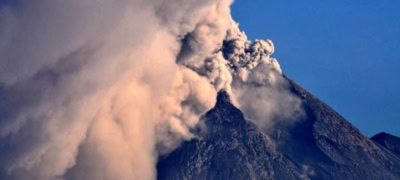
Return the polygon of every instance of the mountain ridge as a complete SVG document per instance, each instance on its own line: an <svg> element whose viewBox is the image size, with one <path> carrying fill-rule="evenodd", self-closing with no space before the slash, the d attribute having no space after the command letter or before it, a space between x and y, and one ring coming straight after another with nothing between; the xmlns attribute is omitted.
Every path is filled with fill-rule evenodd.
<svg viewBox="0 0 400 180"><path fill-rule="evenodd" d="M397 155L400 157L400 138L393 135L389 134L385 132L381 132L371 137L371 140L388 150Z"/></svg>
<svg viewBox="0 0 400 180"><path fill-rule="evenodd" d="M205 114L202 119L206 125L206 130L201 133L198 138L184 143L176 150L167 156L161 158L157 166L158 179L300 179L400 179L400 158L396 154L364 135L338 113L290 79L286 77L288 81L292 92L302 100L305 115L297 119L277 123L267 132L260 129L251 122L246 120L242 112L230 103L228 94L224 91L218 94L216 106Z"/></svg>

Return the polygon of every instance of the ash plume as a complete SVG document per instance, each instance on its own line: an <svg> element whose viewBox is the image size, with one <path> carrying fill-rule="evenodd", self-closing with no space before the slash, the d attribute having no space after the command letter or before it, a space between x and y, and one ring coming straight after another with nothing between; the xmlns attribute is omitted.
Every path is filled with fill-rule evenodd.
<svg viewBox="0 0 400 180"><path fill-rule="evenodd" d="M270 127L273 119L283 116L293 116L299 113L300 100L289 92L278 62L269 56L274 52L273 42L261 40L250 42L232 19L230 12L231 0L161 0L153 1L131 0L73 0L65 1L43 0L31 1L21 0L0 2L0 116L0 177L13 179L155 179L155 167L158 155L172 151L183 141L196 137L189 131L199 123L199 117L214 106L217 92L223 88L230 93L234 103L243 110L247 117L262 127Z"/></svg>

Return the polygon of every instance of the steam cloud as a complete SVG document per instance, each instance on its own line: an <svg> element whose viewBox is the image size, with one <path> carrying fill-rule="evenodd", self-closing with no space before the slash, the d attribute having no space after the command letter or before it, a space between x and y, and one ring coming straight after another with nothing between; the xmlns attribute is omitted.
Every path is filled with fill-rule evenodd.
<svg viewBox="0 0 400 180"><path fill-rule="evenodd" d="M273 120L297 114L300 108L300 100L290 93L278 62L269 56L275 51L271 40L250 42L230 16L231 0L158 0L154 1L136 0L70 0L66 1L44 0L31 1L23 0L6 0L0 4L0 177L13 179L155 179L155 167L158 155L170 152L182 142L197 137L189 131L199 123L199 117L214 106L216 93L223 88L230 94L234 103L241 108L249 119L263 128L269 128Z"/></svg>

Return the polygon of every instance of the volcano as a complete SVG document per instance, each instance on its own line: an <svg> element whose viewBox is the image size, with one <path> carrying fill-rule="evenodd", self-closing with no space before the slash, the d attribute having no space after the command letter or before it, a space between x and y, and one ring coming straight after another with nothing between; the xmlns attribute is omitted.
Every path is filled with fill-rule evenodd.
<svg viewBox="0 0 400 180"><path fill-rule="evenodd" d="M231 103L229 96L225 91L219 92L216 105L202 117L205 127L196 130L197 137L182 144L179 148L167 155L160 157L157 167L157 179L400 179L400 138L384 133L375 136L371 139L367 137L334 110L291 80L285 76L289 83L291 91L301 99L304 115L288 121L280 121L267 130L261 129L245 118L244 114Z"/></svg>

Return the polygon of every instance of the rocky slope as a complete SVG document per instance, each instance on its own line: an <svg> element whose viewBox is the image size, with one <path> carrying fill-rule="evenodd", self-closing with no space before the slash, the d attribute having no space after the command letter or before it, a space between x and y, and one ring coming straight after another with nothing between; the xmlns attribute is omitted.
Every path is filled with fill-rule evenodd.
<svg viewBox="0 0 400 180"><path fill-rule="evenodd" d="M231 104L227 93L219 92L216 106L202 117L206 127L199 129L197 133L199 137L183 144L176 150L167 156L161 157L157 166L158 179L400 179L400 157L398 153L398 138L395 142L379 136L371 140L365 136L336 112L295 83L289 80L293 92L302 99L305 115L300 118L280 122L267 131L258 128L244 117L243 113Z"/></svg>
<svg viewBox="0 0 400 180"><path fill-rule="evenodd" d="M400 138L386 133L384 132L382 132L372 137L371 140L372 140L378 144L382 146L400 157Z"/></svg>

